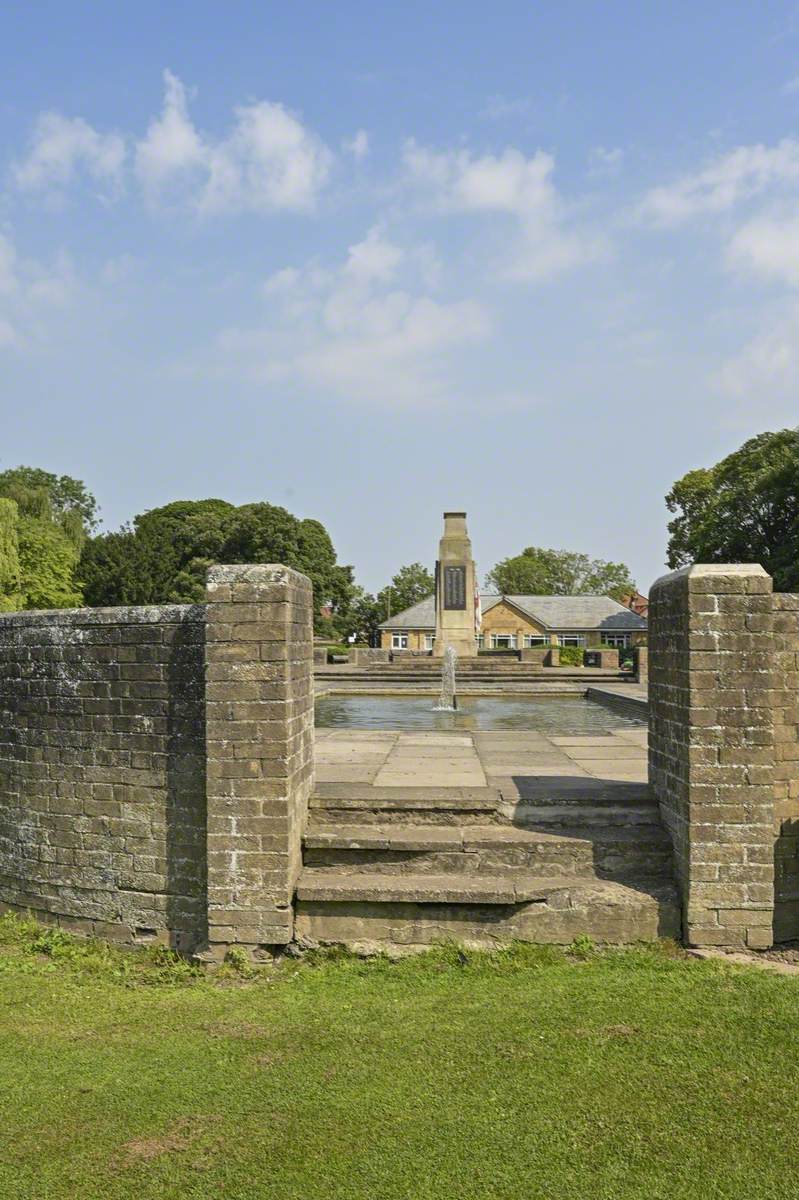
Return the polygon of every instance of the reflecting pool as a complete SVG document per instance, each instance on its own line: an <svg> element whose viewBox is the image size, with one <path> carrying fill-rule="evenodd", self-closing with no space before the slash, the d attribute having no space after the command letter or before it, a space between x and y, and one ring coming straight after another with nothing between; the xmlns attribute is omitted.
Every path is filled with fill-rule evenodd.
<svg viewBox="0 0 799 1200"><path fill-rule="evenodd" d="M329 695L316 700L315 723L318 728L459 730L529 730L551 735L585 735L609 733L621 729L646 727L646 716L642 709L641 715L609 707L583 697L506 696L500 697L459 697L457 711L436 711L434 697Z"/></svg>

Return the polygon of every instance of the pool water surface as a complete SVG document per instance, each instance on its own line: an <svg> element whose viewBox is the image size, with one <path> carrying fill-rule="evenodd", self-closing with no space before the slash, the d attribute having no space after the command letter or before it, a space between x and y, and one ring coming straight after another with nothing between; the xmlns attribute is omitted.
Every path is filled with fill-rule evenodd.
<svg viewBox="0 0 799 1200"><path fill-rule="evenodd" d="M638 717L580 696L570 697L509 696L499 697L464 697L459 699L457 711L436 711L434 697L329 695L316 700L315 723L318 728L412 730L528 730L550 735L587 736L646 726L645 709Z"/></svg>

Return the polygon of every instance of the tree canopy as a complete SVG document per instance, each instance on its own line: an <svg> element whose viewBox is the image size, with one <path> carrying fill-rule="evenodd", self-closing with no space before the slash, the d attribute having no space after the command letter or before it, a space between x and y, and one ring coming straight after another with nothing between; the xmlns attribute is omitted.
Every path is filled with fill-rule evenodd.
<svg viewBox="0 0 799 1200"><path fill-rule="evenodd" d="M59 476L38 468L19 466L0 473L0 495L15 501L22 516L47 517L62 528L75 543L98 526L98 508L96 499L88 490L83 482L68 475Z"/></svg>
<svg viewBox="0 0 799 1200"><path fill-rule="evenodd" d="M66 475L58 476L38 468L21 466L0 473L0 606L2 610L75 607L84 602L77 570L81 545L96 523L97 503L82 481Z"/></svg>
<svg viewBox="0 0 799 1200"><path fill-rule="evenodd" d="M392 578L391 583L381 590L376 598L380 621L386 620L388 616L405 610L432 594L435 589L435 579L433 574L420 563L416 562L400 568Z"/></svg>
<svg viewBox="0 0 799 1200"><path fill-rule="evenodd" d="M21 608L21 577L19 551L19 517L17 503L7 498L0 498L0 611L12 611Z"/></svg>
<svg viewBox="0 0 799 1200"><path fill-rule="evenodd" d="M379 591L377 597L360 587L353 587L349 603L342 611L338 624L343 637L353 636L360 642L371 642L376 635L379 624L391 615L405 610L433 593L435 588L435 580L433 574L419 562L401 567L392 578L391 582Z"/></svg>
<svg viewBox="0 0 799 1200"><path fill-rule="evenodd" d="M486 577L486 585L504 594L570 595L577 594L600 594L619 599L635 590L635 584L629 569L625 564L590 558L587 554L531 546L523 550L520 554L500 561Z"/></svg>
<svg viewBox="0 0 799 1200"><path fill-rule="evenodd" d="M714 466L690 471L675 483L665 499L669 511L676 514L669 524L668 565L674 568L693 562L759 562L773 577L776 590L799 591L799 429L786 429L757 435Z"/></svg>
<svg viewBox="0 0 799 1200"><path fill-rule="evenodd" d="M323 621L319 609L329 605L334 615L346 609L352 589L352 568L338 564L330 537L320 521L297 518L284 509L264 502L235 506L221 499L177 501L136 516L132 527L90 538L84 546L80 569L90 605L203 602L205 594L205 574L211 563L281 562L307 574L313 583L317 624Z"/></svg>

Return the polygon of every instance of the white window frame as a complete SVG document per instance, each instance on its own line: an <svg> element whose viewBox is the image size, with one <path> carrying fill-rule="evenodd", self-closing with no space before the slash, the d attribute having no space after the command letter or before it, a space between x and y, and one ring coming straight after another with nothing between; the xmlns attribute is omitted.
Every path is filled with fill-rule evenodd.
<svg viewBox="0 0 799 1200"><path fill-rule="evenodd" d="M510 633L502 633L499 632L491 634L491 649L516 649L517 635ZM499 645L499 639L507 640L507 644Z"/></svg>
<svg viewBox="0 0 799 1200"><path fill-rule="evenodd" d="M408 648L408 634L401 632L392 632L392 650L403 650Z"/></svg>
<svg viewBox="0 0 799 1200"><path fill-rule="evenodd" d="M618 632L614 633L601 633L601 644L610 648L626 649L631 647L631 634L627 632Z"/></svg>
<svg viewBox="0 0 799 1200"><path fill-rule="evenodd" d="M435 634L428 634L430 633L424 635L424 641L425 649L431 652L434 648L436 639Z"/></svg>
<svg viewBox="0 0 799 1200"><path fill-rule="evenodd" d="M478 634L475 639L478 649L483 649L485 644L485 638L483 634Z"/></svg>
<svg viewBox="0 0 799 1200"><path fill-rule="evenodd" d="M545 635L538 635L524 634L523 641L524 648L531 648L545 646L549 645L549 638Z"/></svg>
<svg viewBox="0 0 799 1200"><path fill-rule="evenodd" d="M585 647L586 642L585 635L576 633L566 633L562 634L558 634L558 645L565 647Z"/></svg>

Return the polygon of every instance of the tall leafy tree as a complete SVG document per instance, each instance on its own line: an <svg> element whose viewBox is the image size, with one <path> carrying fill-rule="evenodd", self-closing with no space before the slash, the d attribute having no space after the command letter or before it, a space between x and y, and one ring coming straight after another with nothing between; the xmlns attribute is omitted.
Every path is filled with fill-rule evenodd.
<svg viewBox="0 0 799 1200"><path fill-rule="evenodd" d="M0 497L4 504L12 503L16 513L14 533L10 533L11 517L5 508L6 542L16 540L19 577L18 587L10 592L1 592L3 607L40 608L74 607L83 603L77 569L82 543L96 524L97 504L83 482L66 475L58 476L38 468L20 466L0 473Z"/></svg>
<svg viewBox="0 0 799 1200"><path fill-rule="evenodd" d="M80 587L74 582L80 553L78 548L55 523L29 516L20 516L18 522L18 535L22 605L25 609L45 609L78 607L84 602Z"/></svg>
<svg viewBox="0 0 799 1200"><path fill-rule="evenodd" d="M377 594L377 604L381 622L390 615L405 610L432 594L435 588L435 579L432 573L420 563L416 562L400 568L387 586Z"/></svg>
<svg viewBox="0 0 799 1200"><path fill-rule="evenodd" d="M18 506L12 499L0 498L0 611L12 611L22 608L21 579L18 527Z"/></svg>
<svg viewBox="0 0 799 1200"><path fill-rule="evenodd" d="M337 564L334 547L322 523L312 520L301 520L280 507L261 502L237 507L221 499L177 501L136 516L132 527L93 538L85 545L80 566L89 604L109 605L125 603L202 602L205 594L205 577L208 566L214 563L281 562L307 574L313 583L317 626L322 624L321 608L329 606L335 614L346 609L352 587L351 568Z"/></svg>
<svg viewBox="0 0 799 1200"><path fill-rule="evenodd" d="M350 600L339 621L340 633L345 639L354 636L357 642L371 644L376 634L379 623L385 618L375 596L367 592L361 587L355 586Z"/></svg>
<svg viewBox="0 0 799 1200"><path fill-rule="evenodd" d="M787 429L757 435L714 466L693 470L674 483L666 498L667 508L676 515L669 525L668 564L675 568L691 562L758 562L773 576L776 589L783 591L799 591L799 429Z"/></svg>
<svg viewBox="0 0 799 1200"><path fill-rule="evenodd" d="M609 595L618 600L636 588L628 567L624 564L595 559L581 553L530 546L517 555L500 561L486 577L487 585L497 591L506 594L570 595L579 594L594 594Z"/></svg>
<svg viewBox="0 0 799 1200"><path fill-rule="evenodd" d="M67 475L58 476L38 468L19 466L0 473L0 496L15 500L22 515L44 518L48 516L68 534L77 545L81 538L94 530L98 522L98 506L95 498L82 481Z"/></svg>

